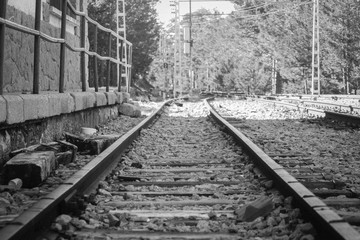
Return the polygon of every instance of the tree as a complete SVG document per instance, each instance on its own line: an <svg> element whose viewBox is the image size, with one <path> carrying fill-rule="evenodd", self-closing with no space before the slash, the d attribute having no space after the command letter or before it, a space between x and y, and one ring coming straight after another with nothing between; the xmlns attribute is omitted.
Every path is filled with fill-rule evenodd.
<svg viewBox="0 0 360 240"><path fill-rule="evenodd" d="M148 0L144 1L126 1L126 13L127 35L128 40L133 43L133 79L135 82L140 79L149 79L148 76L150 66L154 58L154 56L157 50L160 32L160 25L157 19L157 13L155 8L156 4L159 0Z"/></svg>
<svg viewBox="0 0 360 240"><path fill-rule="evenodd" d="M288 0L270 0L265 2L261 0L233 0L238 6L232 16L222 18L204 9L194 12L192 34L194 40L192 55L193 68L198 72L196 81L203 86L215 84L224 90L237 88L243 91L250 90L257 93L265 93L270 91L271 75L273 70L277 71L277 79L284 93L303 93L306 85L309 90L312 67L312 45L313 5L311 1ZM360 73L360 20L360 2L356 0L331 0L327 1L320 1L320 35L321 93L335 93L346 92L347 85L356 89L359 85ZM273 62L276 62L276 69L273 68ZM208 73L203 74L204 68Z"/></svg>
<svg viewBox="0 0 360 240"><path fill-rule="evenodd" d="M155 7L156 3L160 0L149 0L147 1L126 1L126 5L125 9L126 13L126 26L127 40L133 44L132 67L133 83L141 79L146 79L150 65L153 59L153 56L157 49L157 44L160 26L156 18L157 17ZM116 26L116 0L104 0L100 2L93 0L88 4L88 13L90 17L98 22L102 25L115 31L117 31ZM98 53L107 56L107 49L108 35L100 32L99 30L98 41ZM94 29L89 25L89 35L90 49L93 49L94 43ZM116 45L114 44L112 49L116 49ZM113 51L113 56L116 55Z"/></svg>

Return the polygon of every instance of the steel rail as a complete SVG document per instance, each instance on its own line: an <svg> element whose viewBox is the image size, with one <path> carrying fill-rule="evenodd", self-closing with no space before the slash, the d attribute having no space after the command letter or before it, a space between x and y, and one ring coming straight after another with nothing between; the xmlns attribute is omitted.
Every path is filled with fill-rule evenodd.
<svg viewBox="0 0 360 240"><path fill-rule="evenodd" d="M351 227L348 223L332 210L301 183L287 172L282 166L277 163L262 150L236 128L218 114L214 108L208 102L212 99L207 100L210 110L210 117L214 119L219 125L224 126L224 130L236 140L254 160L257 164L275 183L283 194L293 196L296 204L300 206L306 213L316 227L316 228L322 230L318 232L324 239L355 240L359 240L360 237L357 231Z"/></svg>
<svg viewBox="0 0 360 240"><path fill-rule="evenodd" d="M157 117L168 103L173 100L166 102L156 111L146 118L140 123L125 134L71 177L63 183L53 192L45 196L39 201L2 229L0 231L0 239L5 240L11 239L11 240L34 239L41 229L51 224L51 220L55 218L60 213L62 206L68 202L77 194L87 194L94 190L98 184L116 165L121 158L121 154L139 135L142 129L148 127Z"/></svg>
<svg viewBox="0 0 360 240"><path fill-rule="evenodd" d="M323 111L325 112L325 117L327 118L336 120L349 123L354 124L358 126L360 126L360 117L358 116L353 115L349 114L340 113L327 111Z"/></svg>
<svg viewBox="0 0 360 240"><path fill-rule="evenodd" d="M275 105L273 106L279 105L293 109L298 110L302 110L308 113L309 114L314 115L320 117L325 117L326 115L324 110L320 109L313 108L309 108L301 106L294 104L277 101L261 99L256 99L256 101L259 101L269 103Z"/></svg>
<svg viewBox="0 0 360 240"><path fill-rule="evenodd" d="M332 103L317 101L306 100L289 98L290 99L285 98L287 99L280 99L278 100L285 101L293 101L298 102L302 104L305 104L309 106L321 106L331 108L331 106L336 107L337 107L341 110L345 108L346 110L350 110L350 112L353 112L354 110L359 111L360 109L360 107L356 107L349 105L345 105L336 103Z"/></svg>

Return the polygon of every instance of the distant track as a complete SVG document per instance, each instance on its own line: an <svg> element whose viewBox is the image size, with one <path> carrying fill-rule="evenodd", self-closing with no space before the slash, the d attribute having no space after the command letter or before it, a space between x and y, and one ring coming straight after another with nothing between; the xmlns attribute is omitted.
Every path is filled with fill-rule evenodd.
<svg viewBox="0 0 360 240"><path fill-rule="evenodd" d="M360 113L360 108L349 106L329 103L312 101L306 101L296 100L296 104L287 102L289 101L291 102L295 100L285 100L281 101L260 99L255 99L255 101L259 101L274 105L275 106L281 106L300 111L304 111L311 115L315 116L320 117L330 118L335 120L349 123L360 127L360 116L357 114ZM333 111L327 111L331 109ZM347 113L342 113L345 111Z"/></svg>

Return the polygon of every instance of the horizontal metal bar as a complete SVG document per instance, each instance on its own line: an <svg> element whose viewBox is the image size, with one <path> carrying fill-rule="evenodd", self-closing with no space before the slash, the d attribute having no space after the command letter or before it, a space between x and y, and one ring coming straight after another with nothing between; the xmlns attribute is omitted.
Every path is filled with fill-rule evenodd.
<svg viewBox="0 0 360 240"><path fill-rule="evenodd" d="M40 36L41 38L50 42L57 43L63 43L66 41L63 39L59 38L55 38L45 34L37 30L32 29L16 23L2 18L0 18L0 23L2 23L6 25L8 27L21 32L36 36Z"/></svg>
<svg viewBox="0 0 360 240"><path fill-rule="evenodd" d="M122 63L124 62L119 61L114 58L104 57L94 52L89 51L84 48L78 48L70 46L64 39L52 37L41 32L10 21L0 18L0 23L4 23L7 27L20 31L24 33L30 34L35 36L39 36L43 39L53 43L65 43L68 49L72 50L74 52L84 52L90 56L95 56L100 60L105 60L103 61L109 60L114 63L118 63L122 65L122 66L126 66L131 67L131 65L127 64Z"/></svg>
<svg viewBox="0 0 360 240"><path fill-rule="evenodd" d="M0 18L0 23L2 23L6 25L6 26L15 30L21 31L21 32L29 34L36 36L40 36L41 38L50 42L57 43L64 43L65 40L60 38L55 38L41 32L14 22L10 21L6 19ZM119 39L120 38L124 41L130 46L132 46L132 45L129 41L125 40L119 35ZM97 22L91 19L92 23L94 24L98 23ZM112 35L117 36L115 32L111 31ZM98 28L103 29L101 28L107 29L101 26Z"/></svg>
<svg viewBox="0 0 360 240"><path fill-rule="evenodd" d="M123 38L123 37L110 29L107 28L103 26L94 20L92 19L84 12L77 11L71 4L68 4L69 7L76 15L83 16L85 17L87 21L97 26L98 28L99 29L105 32L110 33L115 37L119 37L120 39L125 41L128 45L132 45L132 43Z"/></svg>
<svg viewBox="0 0 360 240"><path fill-rule="evenodd" d="M94 56L98 58L100 60L106 61L109 60L114 63L119 64L123 65L121 66L125 66L130 65L127 67L131 67L131 65L127 64L125 64L122 62L111 57L104 57L95 52L89 51L84 48L79 48L73 47L65 43L66 45L71 51L76 52L84 52L88 55L90 56Z"/></svg>

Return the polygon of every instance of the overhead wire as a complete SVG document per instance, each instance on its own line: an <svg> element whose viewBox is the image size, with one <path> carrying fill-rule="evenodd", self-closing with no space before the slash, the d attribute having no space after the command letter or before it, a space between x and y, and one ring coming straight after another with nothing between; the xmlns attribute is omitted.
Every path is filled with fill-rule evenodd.
<svg viewBox="0 0 360 240"><path fill-rule="evenodd" d="M272 11L265 13L257 14L245 16L238 16L234 18L236 19L249 19L253 18L266 16L279 13L284 11L287 12L290 10L292 10L300 6L306 5L309 4L313 4L312 0L307 2L300 3L298 4L293 6L289 9L281 9L273 11Z"/></svg>
<svg viewBox="0 0 360 240"><path fill-rule="evenodd" d="M260 14L249 15L245 16L235 16L235 14L233 13L226 14L222 13L216 13L192 14L192 17L213 16L223 16L227 15L230 16L234 16L235 19L249 19L258 17L267 16L272 14L276 14L280 12L292 10L298 7L304 5L311 4L314 2L310 1L305 2L301 3L300 3L293 6L289 9L281 9L274 11L269 12ZM244 12L248 12L250 10L254 10L262 8L262 7L270 5L271 4L263 4L263 6L259 6L261 5L252 8L248 10L242 10L234 12L237 14Z"/></svg>

